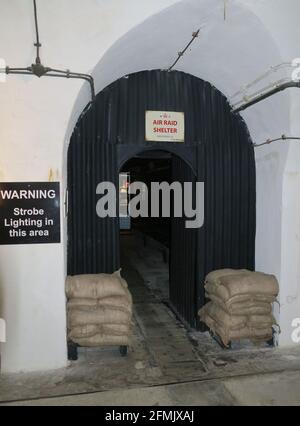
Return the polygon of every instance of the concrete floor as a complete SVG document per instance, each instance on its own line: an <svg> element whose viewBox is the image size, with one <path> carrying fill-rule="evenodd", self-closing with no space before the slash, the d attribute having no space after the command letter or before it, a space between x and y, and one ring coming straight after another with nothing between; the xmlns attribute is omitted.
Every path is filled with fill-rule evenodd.
<svg viewBox="0 0 300 426"><path fill-rule="evenodd" d="M130 286L134 301L134 335L132 348L126 358L121 358L116 348L103 348L99 349L81 348L79 360L71 363L67 368L53 371L30 374L0 375L0 405L126 405L300 405L300 348L278 349L267 347L256 348L249 344L237 346L231 350L222 350L207 333L188 332L163 302L168 294L168 264L164 262L160 247L152 244L144 246L142 241L129 236L124 241L124 246L122 262L124 266L123 273ZM134 258L134 267L130 262Z"/></svg>
<svg viewBox="0 0 300 426"><path fill-rule="evenodd" d="M179 384L144 387L125 390L116 390L75 395L32 400L1 404L1 406L242 406L300 406L300 372L287 372L285 373L274 373L220 380L200 381Z"/></svg>

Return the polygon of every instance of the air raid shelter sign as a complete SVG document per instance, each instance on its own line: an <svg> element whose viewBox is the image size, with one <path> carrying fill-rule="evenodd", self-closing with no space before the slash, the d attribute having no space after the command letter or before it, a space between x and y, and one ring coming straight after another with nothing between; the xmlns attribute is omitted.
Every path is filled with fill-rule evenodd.
<svg viewBox="0 0 300 426"><path fill-rule="evenodd" d="M58 182L49 182L15 183L0 183L0 245L25 244L60 243L60 186Z"/></svg>
<svg viewBox="0 0 300 426"><path fill-rule="evenodd" d="M184 112L158 111L146 111L146 141L171 142L184 142Z"/></svg>

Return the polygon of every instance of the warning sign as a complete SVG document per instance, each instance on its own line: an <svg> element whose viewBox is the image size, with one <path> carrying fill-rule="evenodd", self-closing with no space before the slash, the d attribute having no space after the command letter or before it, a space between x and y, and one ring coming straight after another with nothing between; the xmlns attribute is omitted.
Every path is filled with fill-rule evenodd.
<svg viewBox="0 0 300 426"><path fill-rule="evenodd" d="M184 142L184 112L157 111L146 111L146 140L149 141L172 142Z"/></svg>
<svg viewBox="0 0 300 426"><path fill-rule="evenodd" d="M49 182L15 183L0 183L0 245L15 244L23 244L60 243L60 187L58 182Z"/></svg>

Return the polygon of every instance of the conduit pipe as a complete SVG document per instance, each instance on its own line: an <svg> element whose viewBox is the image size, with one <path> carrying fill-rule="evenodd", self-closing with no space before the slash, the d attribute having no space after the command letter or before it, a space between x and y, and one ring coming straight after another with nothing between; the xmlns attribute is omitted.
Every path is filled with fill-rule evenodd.
<svg viewBox="0 0 300 426"><path fill-rule="evenodd" d="M8 66L6 68L0 69L1 73L21 75L34 75L40 78L44 76L51 77L73 79L82 79L88 82L90 86L91 93L91 97L92 103L95 99L95 91L94 80L92 76L88 74L73 72L69 70L63 70L55 69L50 67L46 67L41 63L40 54L40 49L41 45L39 37L38 21L36 0L33 0L35 22L36 40L34 44L36 48L36 58L35 62L31 66L27 67L12 68Z"/></svg>
<svg viewBox="0 0 300 426"><path fill-rule="evenodd" d="M235 113L239 113L244 110L268 98L278 93L290 88L300 88L300 81L291 81L284 83L277 86L273 89L267 92L255 97L255 98L237 108L233 109L234 114Z"/></svg>

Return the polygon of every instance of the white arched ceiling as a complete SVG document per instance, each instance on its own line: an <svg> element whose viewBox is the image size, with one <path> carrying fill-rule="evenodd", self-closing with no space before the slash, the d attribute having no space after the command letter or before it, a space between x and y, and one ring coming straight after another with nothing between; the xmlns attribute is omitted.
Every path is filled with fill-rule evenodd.
<svg viewBox="0 0 300 426"><path fill-rule="evenodd" d="M96 92L100 91L110 83L127 74L143 70L156 69L167 69L177 57L177 52L183 49L192 37L192 32L200 28L200 35L176 65L175 69L189 73L208 81L214 85L229 98L242 87L262 74L271 67L285 61L270 32L255 14L241 1L234 1L228 2L226 20L224 20L224 0L185 0L169 7L149 18L120 38L106 53L95 67L93 73L96 85ZM242 113L246 121L254 142L262 141L270 137L289 132L290 123L289 92L278 95ZM254 88L256 90L265 86L276 77L272 75Z"/></svg>

